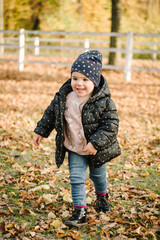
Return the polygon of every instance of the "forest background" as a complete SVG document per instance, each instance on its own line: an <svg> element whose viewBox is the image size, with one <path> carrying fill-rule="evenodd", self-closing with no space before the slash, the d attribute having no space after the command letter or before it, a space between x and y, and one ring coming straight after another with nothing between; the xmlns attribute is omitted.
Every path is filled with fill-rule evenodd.
<svg viewBox="0 0 160 240"><path fill-rule="evenodd" d="M10 0L8 5L8 0L4 0L4 30L17 30L21 28L32 30L38 30L51 31L55 30L60 31L66 31L99 32L110 32L111 26L111 16L112 0L45 0L47 1L39 0ZM122 0L121 28L120 28L121 32L127 32L129 31L145 33L145 32L154 33L160 33L160 0Z"/></svg>

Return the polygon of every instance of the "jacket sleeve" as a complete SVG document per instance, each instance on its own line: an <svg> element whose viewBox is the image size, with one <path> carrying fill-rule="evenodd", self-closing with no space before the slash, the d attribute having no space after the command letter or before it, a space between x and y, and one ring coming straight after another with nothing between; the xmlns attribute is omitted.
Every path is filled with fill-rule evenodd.
<svg viewBox="0 0 160 240"><path fill-rule="evenodd" d="M97 150L101 150L112 144L116 139L116 136L118 132L119 122L119 120L116 107L112 99L110 97L106 102L106 107L102 114L102 115L99 121L99 127L93 135L91 135L90 140L90 141Z"/></svg>
<svg viewBox="0 0 160 240"><path fill-rule="evenodd" d="M37 126L34 130L34 132L43 137L47 138L50 134L53 129L54 129L55 121L55 113L54 104L54 100L52 100L52 101L45 111L44 112L44 113L41 119L37 124Z"/></svg>

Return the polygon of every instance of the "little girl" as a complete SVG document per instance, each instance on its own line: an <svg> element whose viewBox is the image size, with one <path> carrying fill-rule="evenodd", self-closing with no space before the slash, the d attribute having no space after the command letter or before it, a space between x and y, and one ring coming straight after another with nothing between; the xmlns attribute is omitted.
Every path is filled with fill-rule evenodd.
<svg viewBox="0 0 160 240"><path fill-rule="evenodd" d="M58 169L64 161L65 153L68 152L68 156L70 176L71 189L74 208L72 215L65 223L68 226L82 226L87 224L87 211L85 187L87 165L90 171L89 177L93 181L97 198L95 204L95 208L97 212L103 211L105 213L110 211L110 206L108 202L107 184L106 177L106 162L107 162L121 154L119 145L116 138L118 130L119 121L116 108L111 96L106 80L101 74L102 64L102 54L96 50L86 52L80 55L73 64L71 70L71 79L64 83L50 104L45 111L43 117L38 123L34 131L36 134L34 137L34 141L35 145L39 145L43 137L47 138L53 129L55 128L57 132L56 141L56 162Z"/></svg>

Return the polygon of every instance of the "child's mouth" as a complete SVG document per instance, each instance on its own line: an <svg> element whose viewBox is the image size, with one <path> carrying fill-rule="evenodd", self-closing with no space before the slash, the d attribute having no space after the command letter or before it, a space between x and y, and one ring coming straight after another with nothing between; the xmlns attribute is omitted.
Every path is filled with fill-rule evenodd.
<svg viewBox="0 0 160 240"><path fill-rule="evenodd" d="M86 90L83 88L77 88L77 91L80 92Z"/></svg>

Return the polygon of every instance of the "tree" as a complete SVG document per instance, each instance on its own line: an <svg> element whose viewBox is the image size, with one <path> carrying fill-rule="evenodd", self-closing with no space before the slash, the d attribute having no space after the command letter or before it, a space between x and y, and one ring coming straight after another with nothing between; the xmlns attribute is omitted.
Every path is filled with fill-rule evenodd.
<svg viewBox="0 0 160 240"><path fill-rule="evenodd" d="M31 18L30 22L32 23L31 30L40 30L40 15L43 9L43 1L39 0L30 0L29 3L32 11Z"/></svg>
<svg viewBox="0 0 160 240"><path fill-rule="evenodd" d="M4 26L2 25L4 25L3 20L3 0L0 0L0 30L3 30ZM3 44L3 33L0 33L0 44ZM3 52L3 48L4 47L0 46L0 58L2 58Z"/></svg>
<svg viewBox="0 0 160 240"><path fill-rule="evenodd" d="M120 30L121 14L121 9L122 3L121 5L121 0L112 0L112 17L111 28L111 32L119 32ZM114 52L111 52L109 56L109 64L114 65L116 65L118 62L118 54ZM110 46L111 48L115 48L118 47L118 38L116 37L111 37L110 42Z"/></svg>

